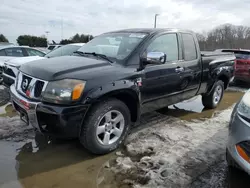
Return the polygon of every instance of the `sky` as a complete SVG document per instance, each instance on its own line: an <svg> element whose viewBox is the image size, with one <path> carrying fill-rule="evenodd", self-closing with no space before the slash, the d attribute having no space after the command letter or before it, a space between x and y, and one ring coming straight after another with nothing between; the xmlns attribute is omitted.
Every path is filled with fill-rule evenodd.
<svg viewBox="0 0 250 188"><path fill-rule="evenodd" d="M0 11L0 33L4 34L10 41L15 43L18 36L23 34L27 34L39 36L44 35L48 37L49 41L54 40L58 43L62 38L66 39L77 33L91 34L95 36L108 31L130 28L150 28L154 26L154 14L160 14L157 18L157 27L164 28L174 27L192 30L196 32L200 32L207 31L219 25L227 23L250 26L250 0L243 0L239 1L233 0L66 0L1 0Z"/></svg>

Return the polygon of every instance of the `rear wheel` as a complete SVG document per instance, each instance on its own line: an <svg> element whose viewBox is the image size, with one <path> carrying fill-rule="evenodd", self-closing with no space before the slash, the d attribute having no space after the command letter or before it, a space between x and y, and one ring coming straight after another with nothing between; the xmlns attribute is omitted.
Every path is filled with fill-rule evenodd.
<svg viewBox="0 0 250 188"><path fill-rule="evenodd" d="M130 125L130 112L128 108L122 101L115 99L110 99L105 101L94 106L90 111L84 124L83 125L80 136L80 141L84 146L87 149L93 153L98 154L105 154L110 152L116 149L125 139L128 133Z"/></svg>
<svg viewBox="0 0 250 188"><path fill-rule="evenodd" d="M202 102L205 107L211 109L216 108L222 99L224 94L224 82L220 80L218 80L214 85L213 89L212 90L209 95L203 95L202 98Z"/></svg>

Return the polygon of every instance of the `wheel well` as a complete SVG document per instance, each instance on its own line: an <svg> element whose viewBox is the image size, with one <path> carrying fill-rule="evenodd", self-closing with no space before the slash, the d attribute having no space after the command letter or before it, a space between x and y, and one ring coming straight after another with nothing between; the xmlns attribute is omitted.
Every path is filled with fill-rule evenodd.
<svg viewBox="0 0 250 188"><path fill-rule="evenodd" d="M227 89L229 83L229 79L226 75L222 75L218 77L218 80L220 80L224 82L224 89Z"/></svg>
<svg viewBox="0 0 250 188"><path fill-rule="evenodd" d="M138 104L139 106L138 100L138 96L136 94L129 91L115 91L117 92L113 92L106 94L98 99L98 101L100 101L109 98L115 98L125 103L129 109L130 111L131 116L131 120L132 122L136 122L138 117Z"/></svg>

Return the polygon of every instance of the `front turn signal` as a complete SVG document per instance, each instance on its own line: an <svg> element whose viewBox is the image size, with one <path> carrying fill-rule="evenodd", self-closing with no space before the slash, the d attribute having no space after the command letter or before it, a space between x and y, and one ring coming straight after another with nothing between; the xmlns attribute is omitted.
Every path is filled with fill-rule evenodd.
<svg viewBox="0 0 250 188"><path fill-rule="evenodd" d="M83 91L85 87L85 83L79 83L81 84L77 84L73 89L72 94L72 100L78 100L80 98Z"/></svg>
<svg viewBox="0 0 250 188"><path fill-rule="evenodd" d="M236 147L238 153L243 159L249 163L250 163L250 158L243 149L243 148L238 145Z"/></svg>

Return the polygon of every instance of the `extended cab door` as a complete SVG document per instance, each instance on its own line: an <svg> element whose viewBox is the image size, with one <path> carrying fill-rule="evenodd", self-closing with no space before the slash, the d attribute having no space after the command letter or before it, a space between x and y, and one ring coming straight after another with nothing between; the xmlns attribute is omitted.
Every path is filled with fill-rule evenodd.
<svg viewBox="0 0 250 188"><path fill-rule="evenodd" d="M181 49L180 44L177 33L166 33L164 34L158 35L153 38L146 47L145 52L164 52L167 56L167 61L165 64L155 65L147 65L143 71L142 84L141 90L142 108L142 112L146 112L161 108L180 101L181 99L180 90L179 83L180 85L179 62Z"/></svg>
<svg viewBox="0 0 250 188"><path fill-rule="evenodd" d="M182 91L182 100L188 99L196 95L199 89L202 73L202 67L199 47L198 42L193 34L189 33L179 33L181 39L182 47L182 55L183 59L180 63L179 61L179 66L181 69L179 73L180 77L180 84L179 84Z"/></svg>

